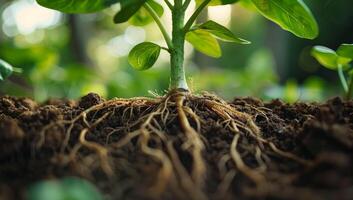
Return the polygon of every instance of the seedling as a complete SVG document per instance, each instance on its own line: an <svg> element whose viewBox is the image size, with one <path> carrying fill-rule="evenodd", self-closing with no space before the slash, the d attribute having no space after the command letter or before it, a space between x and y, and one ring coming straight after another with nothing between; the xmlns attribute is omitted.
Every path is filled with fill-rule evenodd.
<svg viewBox="0 0 353 200"><path fill-rule="evenodd" d="M164 2L171 12L172 18L172 31L170 36L160 18L164 13L163 7L156 0L98 0L94 1L84 0L36 0L40 5L67 13L87 13L96 12L106 8L116 3L120 3L120 9L114 17L114 23L120 23L129 22L134 25L140 26L148 24L154 20L159 28L166 42L166 48L150 42L144 42L134 47L128 56L128 60L132 67L138 70L146 70L152 67L159 57L161 50L166 50L170 55L170 65L171 69L170 78L170 90L180 89L188 91L188 87L185 76L184 61L184 44L186 40L193 45L195 49L209 56L217 58L222 55L218 40L240 44L249 44L250 42L236 36L229 30L225 27L213 21L207 21L203 23L194 25L195 22L200 13L208 6L213 6L231 4L238 2L240 0L195 0L197 7L193 14L185 21L185 14L190 4L191 0L164 0ZM313 39L318 35L318 26L311 12L302 0L248 0L257 10L261 14L270 20L276 23L284 29L291 32L297 36L302 38Z"/></svg>
<svg viewBox="0 0 353 200"><path fill-rule="evenodd" d="M212 57L221 57L221 51L218 40L242 44L249 44L249 42L236 36L225 27L213 21L207 21L203 23L194 25L195 21L203 9L208 6L231 4L238 0L196 0L197 8L187 20L185 14L192 0L163 0L167 8L171 11L172 21L172 30L170 35L160 19L164 12L162 6L154 0L37 0L38 3L46 7L70 13L86 13L99 11L116 3L120 3L120 9L114 17L114 23L130 22L135 25L144 25L154 20L159 28L165 40L166 46L161 46L151 42L143 42L132 49L128 57L130 63L136 70L145 70L151 68L157 60L162 50L166 50L170 55L170 91L167 95L153 99L143 97L130 99L115 99L92 106L70 121L70 127L82 121L86 122L91 112L104 113L102 117L88 120L87 127L81 130L79 140L83 148L87 148L97 153L100 159L100 168L109 176L114 175L114 171L108 159L108 149L98 143L86 140L86 135L91 133L91 126L96 126L114 113L117 108L127 107L122 110L122 118L127 120L128 128L123 131L120 140L115 142L115 148L120 148L136 138L135 147L140 149L142 153L160 163L161 168L156 177L155 184L148 189L150 196L164 198L159 196L164 192L175 176L179 178L183 190L192 195L192 199L208 199L202 190L206 183L207 166L204 155L208 138L202 136L203 127L210 116L227 131L231 131L234 136L228 152L236 169L245 175L257 185L262 185L266 182L266 178L262 173L261 167L252 168L243 161L241 154L237 148L239 142L256 152L252 159L258 161L265 147L279 156L294 160L299 163L308 164L307 161L287 152L281 151L269 140L262 137L261 130L255 123L252 115L237 110L234 106L215 96L206 93L198 95L190 93L186 82L184 64L184 47L185 41L189 42L199 51ZM309 10L301 0L247 0L263 15L299 37L311 39L318 35L317 23ZM179 152L174 146L180 143L180 150L189 154L192 160L190 167L186 168L182 164ZM164 128L169 127L171 123L180 129L172 133ZM68 141L76 140L69 135L73 135L69 129L66 133ZM65 127L67 122L58 122L51 125ZM135 118L134 114L136 110L145 110ZM158 145L150 145L152 141L157 141ZM113 105L115 109L107 109ZM41 135L45 135L47 128ZM39 148L43 143L38 143ZM207 113L204 117L201 113ZM178 142L174 142L177 137ZM263 165L259 161L259 166Z"/></svg>
<svg viewBox="0 0 353 200"><path fill-rule="evenodd" d="M313 57L315 57L320 64L325 67L331 70L336 70L344 90L346 99L351 98L353 93L353 69L351 63L353 59L353 44L342 44L337 51L331 49L323 46L314 46L311 52ZM348 74L348 82L346 78ZM344 73L347 72L347 75Z"/></svg>
<svg viewBox="0 0 353 200"><path fill-rule="evenodd" d="M20 73L22 72L22 69L18 68L16 68L12 66L8 63L5 61L1 59L0 60L0 81L2 81L6 79L7 78L12 75L13 72Z"/></svg>

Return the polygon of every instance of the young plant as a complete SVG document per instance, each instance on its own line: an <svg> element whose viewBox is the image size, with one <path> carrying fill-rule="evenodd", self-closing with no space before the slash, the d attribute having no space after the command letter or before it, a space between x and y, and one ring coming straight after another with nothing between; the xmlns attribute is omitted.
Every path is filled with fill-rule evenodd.
<svg viewBox="0 0 353 200"><path fill-rule="evenodd" d="M351 98L353 93L353 68L351 64L350 64L353 60L353 44L342 44L337 51L331 49L323 46L317 46L313 47L311 53L313 57L315 57L318 62L325 67L331 70L336 70L344 90L346 99ZM344 73L345 71L348 72L348 82Z"/></svg>
<svg viewBox="0 0 353 200"><path fill-rule="evenodd" d="M6 79L7 78L12 75L13 72L21 73L23 71L19 68L16 68L12 66L8 63L5 61L1 59L0 60L0 81L2 81Z"/></svg>
<svg viewBox="0 0 353 200"><path fill-rule="evenodd" d="M273 142L262 137L261 130L253 120L253 116L241 111L216 96L207 94L195 95L188 93L188 88L185 76L184 61L184 47L185 41L189 42L199 51L213 57L221 57L221 50L217 39L228 42L243 44L248 44L249 42L236 36L225 27L213 21L207 21L203 23L194 25L195 21L203 9L209 6L231 4L238 0L195 0L197 7L193 14L187 19L185 15L191 0L166 0L162 1L148 0L36 0L43 6L70 13L82 13L95 12L116 3L120 3L120 9L114 17L114 22L118 23L129 22L135 25L144 25L154 20L159 28L166 42L166 47L150 42L143 42L132 49L128 57L130 63L136 70L145 70L151 68L158 58L161 50L166 50L170 55L170 93L161 98L153 99L146 98L122 99L114 99L92 106L71 121L72 124L80 123L81 119L85 121L90 112L106 113L101 118L90 120L90 124L80 132L79 140L83 147L96 151L100 156L102 170L110 177L114 172L114 168L110 166L107 156L108 148L92 141L88 141L84 138L91 130L92 125L96 125L105 120L105 116L109 116L114 112L117 105L123 109L123 116L126 110L145 110L137 115L133 114L126 118L127 128L122 131L125 136L121 137L119 141L114 141L115 149L129 143L134 139L138 141L133 144L145 155L158 162L161 166L153 186L148 186L148 196L164 199L162 195L174 183L180 182L180 190L190 194L190 199L208 199L203 187L207 185L207 161L204 157L208 138L202 136L205 124L211 115L214 120L223 126L224 130L232 132L233 138L228 152L236 169L245 175L257 185L267 184L266 178L258 168L253 168L245 163L237 149L237 145L242 142L244 146L248 145L253 153L265 148L282 157L288 158L300 163L308 162L288 152L281 151ZM310 39L316 37L318 33L317 24L310 11L301 0L246 0L256 7L261 14L280 25L284 29L289 31L300 37ZM164 12L159 2L164 2L172 14L172 30L170 35L160 19ZM180 151L174 147L179 144L182 151L186 151L192 160L187 168L180 162L181 158ZM173 132L164 129L173 123ZM161 141L160 145L150 145L152 141ZM179 122L175 124L179 130L175 131L174 127L175 119ZM113 105L115 109L106 109ZM59 122L53 126L62 126ZM68 129L67 135L72 135ZM257 156L251 159L258 160ZM174 177L179 179L173 181ZM132 121L134 125L130 126Z"/></svg>
<svg viewBox="0 0 353 200"><path fill-rule="evenodd" d="M239 0L195 0L197 7L193 14L186 21L185 14L190 4L191 0L164 0L172 15L172 30L170 35L160 19L164 12L163 8L160 3L154 0L52 0L36 0L41 5L53 9L68 13L86 13L97 12L119 2L121 10L117 12L114 18L114 23L120 23L129 22L134 25L141 26L148 24L154 20L159 28L166 42L166 48L150 42L144 42L134 47L128 56L128 60L132 67L138 70L146 70L152 67L157 60L161 50L166 50L170 55L170 90L180 89L188 91L188 87L185 76L184 61L184 46L186 40L193 45L195 49L209 56L217 58L222 55L218 40L240 44L249 44L249 42L236 36L229 30L225 27L213 21L209 21L199 24L194 24L200 13L208 6L213 6L231 4L241 1ZM249 0L248 3L253 4L257 11L268 19L276 23L284 29L291 32L297 36L302 38L313 39L318 35L318 26L311 12L302 0Z"/></svg>

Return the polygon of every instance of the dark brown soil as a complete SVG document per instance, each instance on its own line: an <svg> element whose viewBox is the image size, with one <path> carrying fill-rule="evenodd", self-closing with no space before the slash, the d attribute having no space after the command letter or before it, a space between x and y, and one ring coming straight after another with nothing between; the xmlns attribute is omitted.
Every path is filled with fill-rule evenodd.
<svg viewBox="0 0 353 200"><path fill-rule="evenodd" d="M110 199L233 199L248 200L252 199L321 200L353 200L353 101L343 101L338 97L321 104L311 103L298 103L291 105L276 100L266 103L254 98L238 98L229 104L209 94L186 96L183 102L169 96L152 99L142 98L105 100L94 94L89 94L79 101L53 100L40 104L26 98L0 97L0 199L25 199L26 188L37 181L68 176L79 176L92 181Z"/></svg>

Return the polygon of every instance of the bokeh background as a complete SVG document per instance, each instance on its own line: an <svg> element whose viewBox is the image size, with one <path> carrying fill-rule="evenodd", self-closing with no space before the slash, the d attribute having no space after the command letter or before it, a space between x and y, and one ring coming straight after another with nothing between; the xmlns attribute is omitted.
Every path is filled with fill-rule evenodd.
<svg viewBox="0 0 353 200"><path fill-rule="evenodd" d="M156 94L163 94L168 87L169 75L169 57L164 52L154 67L145 72L134 71L127 62L127 56L130 49L135 45L146 40L163 44L163 39L156 25L152 24L142 27L133 26L128 23L117 25L113 23L112 19L116 11L115 7L93 14L71 15L61 13L41 7L32 0L0 0L0 57L15 66L23 69L23 73L11 76L9 80L0 83L0 94L31 97L39 101L44 101L49 98L66 98L75 99L89 92L95 92L107 98L118 97L149 96ZM222 43L223 56L218 59L209 58L193 50L190 45L186 45L186 63L187 75L190 86L194 92L207 90L229 100L236 96L252 96L264 99L280 98L288 102L303 101L321 101L333 96L341 95L342 91L336 72L321 67L310 55L310 47L320 44L335 49L342 43L353 43L353 0L304 0L313 12L320 26L320 36L314 40L306 40L297 38L261 16L250 7L238 4L224 6L210 7L200 16L200 22L209 18L230 28L236 35L251 41L251 45L239 45L228 43ZM167 8L162 21L170 28L171 24L170 15ZM190 9L194 8L194 3Z"/></svg>

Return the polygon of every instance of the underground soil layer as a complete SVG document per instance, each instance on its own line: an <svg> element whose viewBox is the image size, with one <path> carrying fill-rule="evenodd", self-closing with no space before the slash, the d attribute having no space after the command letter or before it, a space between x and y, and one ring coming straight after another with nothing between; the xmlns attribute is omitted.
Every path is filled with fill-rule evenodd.
<svg viewBox="0 0 353 200"><path fill-rule="evenodd" d="M193 95L181 92L172 92L163 96L151 98L114 99L106 100L95 94L89 94L76 101L55 99L39 104L27 98L18 98L7 96L0 97L0 199L26 199L26 192L29 186L39 181L57 179L70 176L80 177L88 180L95 184L107 199L225 199L254 200L258 199L309 200L353 200L353 101L344 101L339 98L333 98L324 103L300 103L288 104L278 100L266 102L253 98L236 98L232 102L228 102L208 93Z"/></svg>

